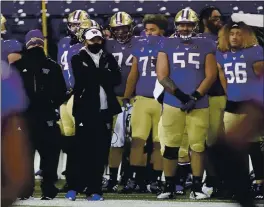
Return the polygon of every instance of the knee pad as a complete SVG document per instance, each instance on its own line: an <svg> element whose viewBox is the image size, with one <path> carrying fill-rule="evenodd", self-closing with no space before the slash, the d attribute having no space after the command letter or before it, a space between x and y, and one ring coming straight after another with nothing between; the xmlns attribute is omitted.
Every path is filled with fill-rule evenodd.
<svg viewBox="0 0 264 207"><path fill-rule="evenodd" d="M174 160L178 159L179 147L171 147L165 146L165 151L164 149L163 157L170 160Z"/></svg>
<svg viewBox="0 0 264 207"><path fill-rule="evenodd" d="M200 153L205 151L205 143L203 142L199 142L201 143L190 144L190 146L191 150L195 152Z"/></svg>

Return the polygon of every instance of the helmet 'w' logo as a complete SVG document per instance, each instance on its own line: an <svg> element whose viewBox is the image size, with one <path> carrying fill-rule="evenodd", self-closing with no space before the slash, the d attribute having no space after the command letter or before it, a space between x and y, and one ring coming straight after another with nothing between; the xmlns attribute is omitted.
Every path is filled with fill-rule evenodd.
<svg viewBox="0 0 264 207"><path fill-rule="evenodd" d="M97 34L97 31L92 31L93 34Z"/></svg>

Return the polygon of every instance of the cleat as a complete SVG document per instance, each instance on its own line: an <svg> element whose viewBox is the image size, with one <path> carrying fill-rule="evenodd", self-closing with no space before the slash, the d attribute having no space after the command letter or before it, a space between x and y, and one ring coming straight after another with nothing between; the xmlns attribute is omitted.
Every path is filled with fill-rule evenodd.
<svg viewBox="0 0 264 207"><path fill-rule="evenodd" d="M137 184L134 190L135 193L147 193L148 192L147 187L145 184L139 185Z"/></svg>
<svg viewBox="0 0 264 207"><path fill-rule="evenodd" d="M92 194L92 195L87 197L87 200L90 201L103 201L104 200L103 196L102 196L98 194Z"/></svg>
<svg viewBox="0 0 264 207"><path fill-rule="evenodd" d="M65 196L65 198L69 199L67 200L75 201L76 199L76 195L77 195L76 191L72 190L70 190L70 192L69 190Z"/></svg>
<svg viewBox="0 0 264 207"><path fill-rule="evenodd" d="M102 187L103 189L107 188L109 180L107 178L103 177L102 180Z"/></svg>
<svg viewBox="0 0 264 207"><path fill-rule="evenodd" d="M263 184L253 184L253 193L255 200L264 200L263 189Z"/></svg>
<svg viewBox="0 0 264 207"><path fill-rule="evenodd" d="M161 182L159 181L155 181L157 182L152 182L148 185L147 186L147 191L151 193L156 194L158 195L162 193Z"/></svg>
<svg viewBox="0 0 264 207"><path fill-rule="evenodd" d="M128 194L132 193L135 189L136 188L136 184L134 180L129 179L127 183L124 187L119 193L124 194Z"/></svg>
<svg viewBox="0 0 264 207"><path fill-rule="evenodd" d="M111 179L110 178L107 182L106 181L104 186L103 184L103 188L104 192L112 193L116 193L118 190L118 186L117 181L115 182Z"/></svg>
<svg viewBox="0 0 264 207"><path fill-rule="evenodd" d="M180 185L176 185L175 191L176 195L181 195L179 196L184 195L186 194L186 192L184 186Z"/></svg>
<svg viewBox="0 0 264 207"><path fill-rule="evenodd" d="M212 195L214 191L214 188L212 187L207 187L205 183L202 188L202 192L208 197L206 198L210 198Z"/></svg>
<svg viewBox="0 0 264 207"><path fill-rule="evenodd" d="M160 193L157 197L157 199L175 199L175 193L171 192L164 192Z"/></svg>
<svg viewBox="0 0 264 207"><path fill-rule="evenodd" d="M34 197L32 196L26 196L18 198L18 200L22 200L20 201L25 200L34 200Z"/></svg>
<svg viewBox="0 0 264 207"><path fill-rule="evenodd" d="M164 191L157 196L157 199L175 199L175 184L173 183L166 183L165 186Z"/></svg>
<svg viewBox="0 0 264 207"><path fill-rule="evenodd" d="M46 196L43 196L39 199L42 200L53 200L54 198Z"/></svg>
<svg viewBox="0 0 264 207"><path fill-rule="evenodd" d="M191 191L190 195L190 199L195 200L200 200L208 198L206 194L205 194L201 191L199 192Z"/></svg>

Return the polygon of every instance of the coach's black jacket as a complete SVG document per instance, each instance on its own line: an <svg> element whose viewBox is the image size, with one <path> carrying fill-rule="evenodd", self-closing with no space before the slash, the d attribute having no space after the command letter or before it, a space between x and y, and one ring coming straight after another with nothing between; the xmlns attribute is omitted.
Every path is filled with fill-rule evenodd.
<svg viewBox="0 0 264 207"><path fill-rule="evenodd" d="M58 116L55 110L64 102L66 94L66 85L63 76L61 68L58 64L51 59L46 57L45 55L37 55L31 52L25 51L21 59L13 63L13 64L17 69L19 71L24 84L25 90L30 102L28 109L26 112L27 114L35 117L40 120L57 120Z"/></svg>
<svg viewBox="0 0 264 207"><path fill-rule="evenodd" d="M121 83L121 74L120 69L117 62L114 57L110 54L104 51L101 56L99 62L99 68L97 68L93 60L87 52L83 48L77 55L73 56L72 61L73 74L75 79L74 93L73 116L80 120L84 119L89 120L89 116L96 116L100 111L100 86L102 86L107 96L108 112L108 116L113 116L121 112L121 107L117 100L116 95L113 88Z"/></svg>

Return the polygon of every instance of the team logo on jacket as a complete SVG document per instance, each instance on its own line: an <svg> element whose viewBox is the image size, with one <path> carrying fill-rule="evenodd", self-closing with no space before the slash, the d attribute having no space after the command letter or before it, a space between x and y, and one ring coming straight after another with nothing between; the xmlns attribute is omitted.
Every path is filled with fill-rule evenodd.
<svg viewBox="0 0 264 207"><path fill-rule="evenodd" d="M50 71L50 69L43 68L42 70L44 74L48 74Z"/></svg>

